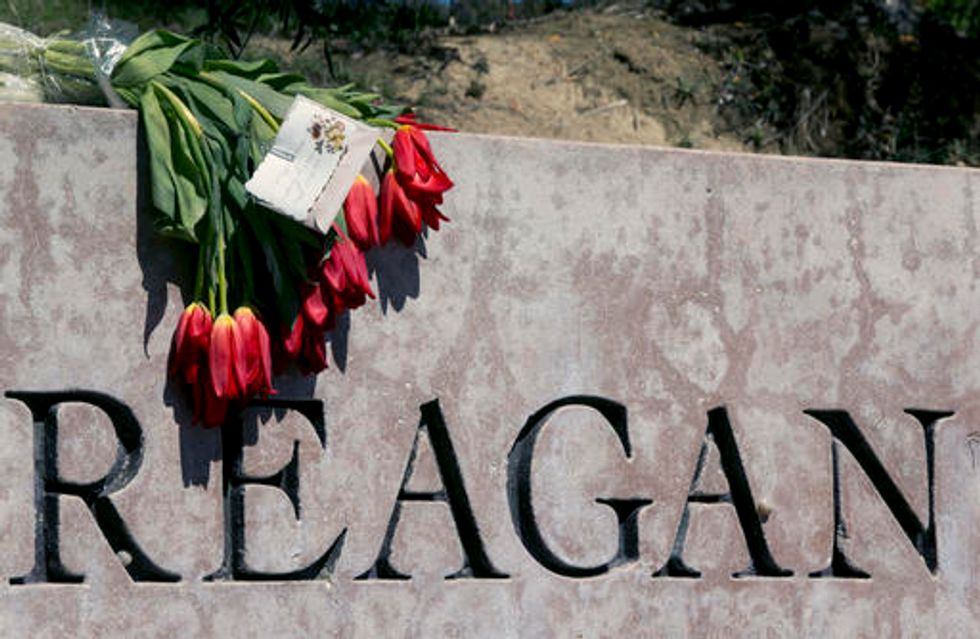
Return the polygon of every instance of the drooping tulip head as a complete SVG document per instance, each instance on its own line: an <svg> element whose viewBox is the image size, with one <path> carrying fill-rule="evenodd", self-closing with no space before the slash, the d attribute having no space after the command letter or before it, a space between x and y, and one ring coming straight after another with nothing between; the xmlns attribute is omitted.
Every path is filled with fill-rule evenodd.
<svg viewBox="0 0 980 639"><path fill-rule="evenodd" d="M186 383L193 386L198 382L202 366L206 364L212 324L211 312L201 302L193 302L183 311L173 338L169 364L169 373L171 377L182 379Z"/></svg>
<svg viewBox="0 0 980 639"><path fill-rule="evenodd" d="M358 175L344 202L344 215L349 237L364 251L380 243L378 223L378 215L377 198L369 182L362 175Z"/></svg>
<svg viewBox="0 0 980 639"><path fill-rule="evenodd" d="M213 323L209 348L208 366L213 393L219 399L232 400L244 397L247 386L247 361L245 343L237 323L231 315L223 312Z"/></svg>
<svg viewBox="0 0 980 639"><path fill-rule="evenodd" d="M321 287L325 292L329 292L332 302L330 306L338 313L345 309L354 309L363 305L368 297L374 298L375 296L370 284L364 255L353 242L341 237L336 241L323 265Z"/></svg>
<svg viewBox="0 0 980 639"><path fill-rule="evenodd" d="M222 426L227 414L230 402L226 399L216 397L206 365L202 369L199 383L192 387L193 397L193 414L194 422L202 425L206 428L212 428Z"/></svg>
<svg viewBox="0 0 980 639"><path fill-rule="evenodd" d="M403 125L396 131L392 144L397 176L399 182L413 201L422 197L438 196L453 187L453 183L435 158L427 138L422 130L412 125Z"/></svg>
<svg viewBox="0 0 980 639"><path fill-rule="evenodd" d="M325 331L334 328L336 310L330 306L331 299L323 294L322 286L317 282L304 284L301 290L301 312L304 318L304 323Z"/></svg>
<svg viewBox="0 0 980 639"><path fill-rule="evenodd" d="M244 345L245 356L244 385L244 397L255 395L266 397L274 392L272 385L272 372L270 340L265 326L248 307L242 306L235 311L233 318L238 328L239 335Z"/></svg>
<svg viewBox="0 0 980 639"><path fill-rule="evenodd" d="M410 247L414 245L417 237L422 228L422 217L418 205L408 197L407 193L396 178L394 171L389 170L382 180L380 200L380 244L386 244L392 235L398 238L404 246Z"/></svg>
<svg viewBox="0 0 980 639"><path fill-rule="evenodd" d="M442 204L442 195L437 195L430 197L422 197L416 200L416 204L419 209L421 218L425 225L435 231L439 230L441 221L449 221L449 218L442 214L436 207Z"/></svg>
<svg viewBox="0 0 980 639"><path fill-rule="evenodd" d="M283 344L283 350L288 358L293 360L300 371L305 374L316 374L327 368L325 333L323 329L309 323L305 318L304 314L300 313L296 317L288 334L284 335Z"/></svg>

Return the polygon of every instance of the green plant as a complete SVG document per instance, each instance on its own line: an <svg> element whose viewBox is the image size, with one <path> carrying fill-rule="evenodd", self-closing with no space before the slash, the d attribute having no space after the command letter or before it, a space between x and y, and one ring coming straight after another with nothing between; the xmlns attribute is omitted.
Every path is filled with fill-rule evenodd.
<svg viewBox="0 0 980 639"><path fill-rule="evenodd" d="M473 64L472 67L477 73L483 75L489 73L489 62L485 56L481 55Z"/></svg>
<svg viewBox="0 0 980 639"><path fill-rule="evenodd" d="M466 98L467 97L473 98L478 100L482 98L486 90L486 85L478 79L472 79L465 91Z"/></svg>
<svg viewBox="0 0 980 639"><path fill-rule="evenodd" d="M703 38L702 49L722 60L727 72L719 88L718 109L735 131L758 125L775 132L775 139L784 152L909 161L969 161L980 147L976 115L980 110L980 38L972 25L979 18L976 0L938 0L927 5L929 10L901 13L879 0L861 0L849 3L806 2L774 4L751 0L742 3L708 2L697 4L680 0L671 4L681 22L703 26L710 24L714 38Z"/></svg>
<svg viewBox="0 0 980 639"><path fill-rule="evenodd" d="M951 24L961 36L975 38L980 36L980 1L976 0L925 0L924 4L926 8Z"/></svg>
<svg viewBox="0 0 980 639"><path fill-rule="evenodd" d="M695 96L695 87L687 82L687 80L681 76L676 76L675 85L673 91L673 101L676 108L682 108L689 102L696 103Z"/></svg>

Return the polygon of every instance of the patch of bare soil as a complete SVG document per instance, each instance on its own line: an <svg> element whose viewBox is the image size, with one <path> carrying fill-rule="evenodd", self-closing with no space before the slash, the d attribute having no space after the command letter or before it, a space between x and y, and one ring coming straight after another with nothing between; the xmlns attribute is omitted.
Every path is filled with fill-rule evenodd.
<svg viewBox="0 0 980 639"><path fill-rule="evenodd" d="M377 52L359 56L338 56L336 65L360 84L417 107L421 118L470 132L618 143L665 145L720 150L751 150L717 111L724 82L731 82L719 62L698 48L699 31L678 27L643 12L614 10L600 13L585 11L553 14L534 21L506 25L495 33L472 36L442 36L421 56Z"/></svg>

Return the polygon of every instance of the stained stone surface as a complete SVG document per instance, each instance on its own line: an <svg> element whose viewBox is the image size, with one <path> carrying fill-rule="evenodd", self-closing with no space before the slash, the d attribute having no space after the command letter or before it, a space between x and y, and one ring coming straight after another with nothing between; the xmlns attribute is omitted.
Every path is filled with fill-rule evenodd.
<svg viewBox="0 0 980 639"><path fill-rule="evenodd" d="M316 380L281 379L280 398L321 398L328 431L325 450L305 417L252 411L245 418L245 467L251 475L272 474L286 464L298 440L300 520L280 489L251 485L245 491L246 562L256 571L304 568L347 530L332 576L306 582L203 582L223 562L224 536L220 434L190 426L184 400L165 383L166 353L192 277L187 255L153 234L139 176L135 114L126 111L3 105L0 119L0 391L87 389L111 395L130 407L144 429L143 460L135 479L110 497L133 537L153 561L183 577L179 583L133 583L79 498L61 497L60 547L64 565L86 575L83 585L8 584L35 564L35 491L31 413L20 400L0 399L0 636L359 636L363 637L964 636L980 633L980 290L980 172L962 169L781 158L434 134L434 148L458 186L447 195L448 224L413 251L389 247L368 257L379 300L356 312L330 342L336 362ZM357 580L379 553L420 422L420 406L438 398L485 551L504 579L443 578L462 566L462 551L448 506L440 502L403 502L389 561L409 581ZM596 497L652 499L637 517L639 557L592 578L561 577L538 563L518 537L508 501L508 453L529 416L556 399L576 395L602 396L627 407L631 457L598 411L572 406L553 413L538 438L532 468L533 508L545 544L569 565L600 565L618 552L617 519ZM733 506L725 502L692 504L682 558L701 578L653 577L671 554L712 409L725 406L772 556L792 577L731 576L750 565L746 542ZM803 410L847 410L922 525L928 524L930 500L923 432L909 408L956 411L935 426L934 515L938 568L932 572L852 453L840 447L841 548L871 579L809 578L829 565L835 530L831 432ZM108 472L116 453L109 417L83 402L59 407L59 469L65 480L93 481ZM423 430L408 490L433 491L443 488L431 444ZM718 449L709 445L699 489L728 492Z"/></svg>

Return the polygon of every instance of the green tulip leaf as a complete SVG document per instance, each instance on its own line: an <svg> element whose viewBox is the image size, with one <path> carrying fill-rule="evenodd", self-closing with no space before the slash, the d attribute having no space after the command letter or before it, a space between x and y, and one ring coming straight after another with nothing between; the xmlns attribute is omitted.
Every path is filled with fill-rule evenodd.
<svg viewBox="0 0 980 639"><path fill-rule="evenodd" d="M256 300L252 255L252 248L246 233L241 228L234 233L232 245L234 256L241 264L241 272L244 289L244 299L251 301Z"/></svg>
<svg viewBox="0 0 980 639"><path fill-rule="evenodd" d="M279 216L272 212L268 212L268 215L275 216L278 225L278 229L283 235L288 236L300 244L319 251L323 249L323 236L313 231L309 228L289 218ZM267 210L259 208L263 211Z"/></svg>
<svg viewBox="0 0 980 639"><path fill-rule="evenodd" d="M176 216L176 197L172 167L170 129L154 91L145 91L140 102L140 112L147 143L149 156L152 201L157 212L165 217L160 226L167 226L174 223Z"/></svg>
<svg viewBox="0 0 980 639"><path fill-rule="evenodd" d="M248 206L250 201L249 196L242 182L234 176L228 179L226 190L231 204L238 208L236 210L241 210Z"/></svg>
<svg viewBox="0 0 980 639"><path fill-rule="evenodd" d="M331 91L308 86L303 86L296 92L348 117L357 118L361 117L359 110L342 101Z"/></svg>
<svg viewBox="0 0 980 639"><path fill-rule="evenodd" d="M190 131L184 121L175 115L172 105L164 103L162 110L169 124L171 145L170 147L171 171L173 175L176 194L177 216L179 222L191 236L195 236L195 228L208 209L207 184L210 174L209 166L205 162L202 155L199 141L194 132Z"/></svg>
<svg viewBox="0 0 980 639"><path fill-rule="evenodd" d="M296 92L289 90L306 84L306 78L300 74L294 73L267 73L255 78L256 81L269 86L279 92L290 94Z"/></svg>
<svg viewBox="0 0 980 639"><path fill-rule="evenodd" d="M198 117L199 122L204 126L212 123L223 127L225 136L242 133L235 116L232 101L224 94L208 84L194 80L181 78L174 82L174 88L180 88L188 104Z"/></svg>
<svg viewBox="0 0 980 639"><path fill-rule="evenodd" d="M302 280L306 276L307 264L303 254L302 247L298 241L289 235L283 234L278 234L275 241L280 245L281 251L285 256L293 275L293 279L298 279ZM259 215L263 214L260 210Z"/></svg>
<svg viewBox="0 0 980 639"><path fill-rule="evenodd" d="M251 156L254 164L257 167L264 157L269 148L270 148L275 137L275 133L269 125L261 118L255 116L252 120L251 130L249 138Z"/></svg>
<svg viewBox="0 0 980 639"><path fill-rule="evenodd" d="M133 58L138 56L149 50L153 49L173 47L193 41L191 39L166 30L159 29L146 32L135 39L125 50L114 68L114 72L126 64Z"/></svg>
<svg viewBox="0 0 980 639"><path fill-rule="evenodd" d="M189 40L168 32L157 31L146 34L133 43L112 71L112 86L119 88L128 88L140 86L170 69L186 50L198 44L196 40ZM130 52L139 44L135 53ZM148 42L140 42L148 36Z"/></svg>
<svg viewBox="0 0 980 639"><path fill-rule="evenodd" d="M255 112L253 108L245 100L240 94L233 93L230 97L233 107L233 116L239 131L249 131Z"/></svg>
<svg viewBox="0 0 980 639"><path fill-rule="evenodd" d="M283 324L289 324L299 311L299 302L296 281L305 281L305 273L299 280L287 279L283 271L283 259L274 236L267 222L266 216L254 206L248 206L243 210L245 219L255 239L263 251L266 265L277 300L277 309Z"/></svg>
<svg viewBox="0 0 980 639"><path fill-rule="evenodd" d="M233 90L243 92L255 100L279 121L284 120L292 102L292 98L277 91L268 85L222 71L207 72L207 76L216 80L226 87L228 92Z"/></svg>
<svg viewBox="0 0 980 639"><path fill-rule="evenodd" d="M254 80L258 79L260 76L278 73L278 66L271 59L263 59L249 62L236 60L221 59L205 61L203 68L207 71L220 71Z"/></svg>

